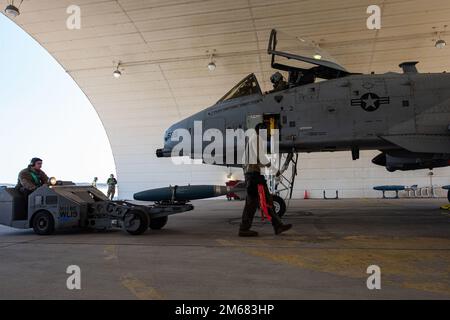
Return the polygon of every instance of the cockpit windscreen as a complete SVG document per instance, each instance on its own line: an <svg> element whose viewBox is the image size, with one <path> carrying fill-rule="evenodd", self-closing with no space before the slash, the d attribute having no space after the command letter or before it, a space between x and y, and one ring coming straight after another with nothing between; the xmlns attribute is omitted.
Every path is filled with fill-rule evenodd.
<svg viewBox="0 0 450 320"><path fill-rule="evenodd" d="M229 91L226 95L221 98L218 102L221 102L241 97L253 95L257 94L261 95L262 93L258 82L255 75L252 73L245 78Z"/></svg>

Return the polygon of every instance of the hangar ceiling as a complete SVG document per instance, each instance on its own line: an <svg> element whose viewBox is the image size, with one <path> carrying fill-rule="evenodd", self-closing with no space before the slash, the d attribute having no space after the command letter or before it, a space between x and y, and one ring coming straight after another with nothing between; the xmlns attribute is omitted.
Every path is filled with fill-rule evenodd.
<svg viewBox="0 0 450 320"><path fill-rule="evenodd" d="M221 175L211 182L210 172L224 172L223 168L194 169L176 168L166 159L155 159L154 150L162 146L162 134L171 123L213 104L238 81L249 73L255 72L264 88L269 89L270 66L266 48L270 29L275 28L316 41L351 72L374 72L398 71L399 62L418 59L421 72L441 72L450 68L450 49L439 50L434 47L434 27L441 31L444 39L450 35L443 29L450 21L450 2L446 0L341 0L115 0L24 0L20 8L22 13L14 20L50 53L76 81L96 109L109 137L121 183L120 194L127 197L141 188L165 185L169 184L168 173L172 173L171 183L214 183L223 180ZM375 2L382 8L382 29L377 31L366 29L367 7ZM70 30L66 27L67 7L74 4L81 7L81 30ZM215 51L216 69L211 73L207 67L209 59L207 52ZM123 75L120 79L113 78L114 65L120 61ZM0 0L4 8L8 1Z"/></svg>

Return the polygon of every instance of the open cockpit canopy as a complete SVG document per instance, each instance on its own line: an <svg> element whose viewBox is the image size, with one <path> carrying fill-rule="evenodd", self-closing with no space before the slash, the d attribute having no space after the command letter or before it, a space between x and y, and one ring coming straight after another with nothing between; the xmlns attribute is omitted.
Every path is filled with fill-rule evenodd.
<svg viewBox="0 0 450 320"><path fill-rule="evenodd" d="M342 66L328 53L313 42L304 38L296 37L287 34L273 29L270 35L268 53L272 55L271 66L275 69L286 71L289 73L288 86L293 87L314 82L318 79L333 79L343 77L351 74ZM255 75L252 73L243 79L217 102L222 102L253 95L262 95L261 89Z"/></svg>
<svg viewBox="0 0 450 320"><path fill-rule="evenodd" d="M300 73L304 75L309 74L315 77L325 79L331 79L345 76L350 73L342 66L328 53L318 45L311 41L301 37L296 37L273 29L270 35L268 47L268 54L272 55L271 65L275 69L296 73Z"/></svg>

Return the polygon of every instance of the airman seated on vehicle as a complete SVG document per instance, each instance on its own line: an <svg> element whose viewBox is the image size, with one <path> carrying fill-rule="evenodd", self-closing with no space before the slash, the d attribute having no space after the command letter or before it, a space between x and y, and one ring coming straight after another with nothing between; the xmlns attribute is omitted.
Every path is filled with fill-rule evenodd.
<svg viewBox="0 0 450 320"><path fill-rule="evenodd" d="M48 183L49 179L43 170L41 170L42 166L42 159L38 158L33 158L27 168L21 170L18 176L18 181L16 187L16 189L23 193L23 194L28 195L36 189L41 186Z"/></svg>

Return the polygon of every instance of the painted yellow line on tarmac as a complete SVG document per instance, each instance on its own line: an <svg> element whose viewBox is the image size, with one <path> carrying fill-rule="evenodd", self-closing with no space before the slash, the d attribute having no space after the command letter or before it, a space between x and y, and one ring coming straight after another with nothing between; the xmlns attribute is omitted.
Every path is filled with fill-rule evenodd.
<svg viewBox="0 0 450 320"><path fill-rule="evenodd" d="M120 276L120 284L126 288L136 297L141 300L159 300L164 299L164 295L154 288L148 285L134 276L130 273ZM118 256L118 249L116 245L106 245L103 252L105 256L104 257L105 260L116 265L120 270L120 264Z"/></svg>
<svg viewBox="0 0 450 320"><path fill-rule="evenodd" d="M143 282L132 275L128 273L128 275L121 277L121 284L125 287L134 295L141 300L159 300L164 299L163 295L159 291L154 288L147 285Z"/></svg>
<svg viewBox="0 0 450 320"><path fill-rule="evenodd" d="M104 259L107 260L118 260L117 249L116 245L106 245L104 249L104 253L105 255Z"/></svg>

